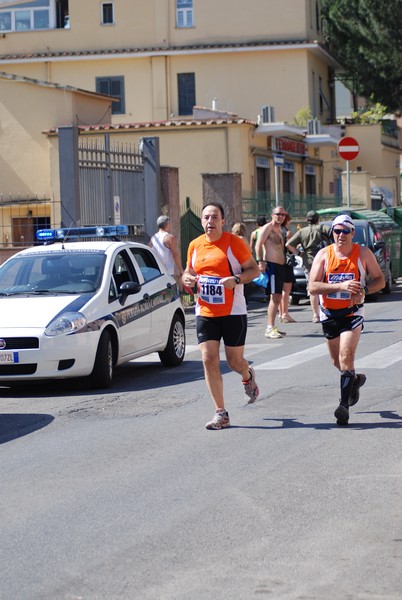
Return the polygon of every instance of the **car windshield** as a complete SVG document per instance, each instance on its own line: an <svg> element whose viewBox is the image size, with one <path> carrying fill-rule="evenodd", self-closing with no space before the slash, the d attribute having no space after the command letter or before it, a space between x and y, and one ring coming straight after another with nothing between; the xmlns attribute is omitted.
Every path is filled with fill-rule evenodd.
<svg viewBox="0 0 402 600"><path fill-rule="evenodd" d="M94 292L100 287L105 259L105 254L101 251L67 251L62 252L40 253L25 255L16 255L0 267L0 295L31 294L78 294L88 292Z"/></svg>

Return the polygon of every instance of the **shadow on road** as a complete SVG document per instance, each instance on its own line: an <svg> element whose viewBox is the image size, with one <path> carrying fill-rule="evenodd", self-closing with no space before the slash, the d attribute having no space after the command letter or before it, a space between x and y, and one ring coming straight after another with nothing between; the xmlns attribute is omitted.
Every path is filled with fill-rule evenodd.
<svg viewBox="0 0 402 600"><path fill-rule="evenodd" d="M34 432L50 424L54 420L53 416L46 414L0 414L0 444L5 443Z"/></svg>
<svg viewBox="0 0 402 600"><path fill-rule="evenodd" d="M276 423L276 425L259 426L238 426L234 425L230 428L249 429L265 429L269 430L278 429L290 429L294 428L315 429L323 430L338 429L369 430L381 428L384 429L397 429L402 428L402 417L394 411L363 411L352 414L352 418L357 418L358 415L371 414L378 414L381 419L391 419L394 421L380 421L376 423L361 423L352 421L346 426L341 427L335 423L304 423L292 418L266 418L265 421Z"/></svg>

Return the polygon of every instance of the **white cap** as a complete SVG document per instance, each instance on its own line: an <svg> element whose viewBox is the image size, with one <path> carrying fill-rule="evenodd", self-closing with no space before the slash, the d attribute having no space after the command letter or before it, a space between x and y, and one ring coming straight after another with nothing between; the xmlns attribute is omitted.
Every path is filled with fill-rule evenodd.
<svg viewBox="0 0 402 600"><path fill-rule="evenodd" d="M169 222L169 217L166 215L162 215L158 217L157 222L156 222L158 227L165 225Z"/></svg>
<svg viewBox="0 0 402 600"><path fill-rule="evenodd" d="M344 214L340 214L342 215L338 215L333 221L332 224L332 228L333 228L337 225L342 225L349 228L353 230L355 230L355 226L352 219L349 215Z"/></svg>

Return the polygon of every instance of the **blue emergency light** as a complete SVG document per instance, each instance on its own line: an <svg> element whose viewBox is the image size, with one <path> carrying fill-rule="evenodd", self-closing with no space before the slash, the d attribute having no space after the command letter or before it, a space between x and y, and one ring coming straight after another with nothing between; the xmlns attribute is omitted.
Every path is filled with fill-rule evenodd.
<svg viewBox="0 0 402 600"><path fill-rule="evenodd" d="M109 238L120 236L125 236L129 233L127 225L117 225L113 226L102 226L90 227L68 228L48 229L38 230L36 233L37 240L45 242L70 239L93 238Z"/></svg>

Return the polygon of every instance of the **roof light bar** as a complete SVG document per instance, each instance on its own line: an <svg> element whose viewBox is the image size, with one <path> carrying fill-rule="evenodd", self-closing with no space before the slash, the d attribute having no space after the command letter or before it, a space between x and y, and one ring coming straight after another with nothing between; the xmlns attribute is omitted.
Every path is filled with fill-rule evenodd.
<svg viewBox="0 0 402 600"><path fill-rule="evenodd" d="M36 231L36 236L37 240L46 242L58 240L70 239L110 237L123 236L128 235L128 225L116 225L114 226L103 226L91 227L69 228L45 229Z"/></svg>

